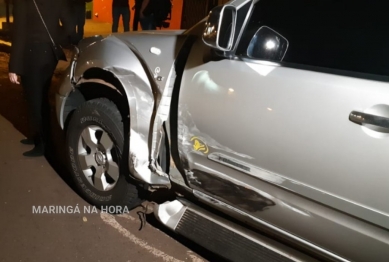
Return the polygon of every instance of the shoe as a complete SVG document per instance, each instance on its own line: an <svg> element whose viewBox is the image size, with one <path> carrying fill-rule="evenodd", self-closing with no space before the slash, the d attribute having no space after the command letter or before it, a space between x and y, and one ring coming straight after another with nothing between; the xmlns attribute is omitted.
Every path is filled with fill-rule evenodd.
<svg viewBox="0 0 389 262"><path fill-rule="evenodd" d="M34 145L34 140L27 138L25 139L23 139L19 142L25 145Z"/></svg>
<svg viewBox="0 0 389 262"><path fill-rule="evenodd" d="M39 157L44 155L44 151L43 147L39 146L35 146L32 150L24 152L23 155L23 156L30 157Z"/></svg>

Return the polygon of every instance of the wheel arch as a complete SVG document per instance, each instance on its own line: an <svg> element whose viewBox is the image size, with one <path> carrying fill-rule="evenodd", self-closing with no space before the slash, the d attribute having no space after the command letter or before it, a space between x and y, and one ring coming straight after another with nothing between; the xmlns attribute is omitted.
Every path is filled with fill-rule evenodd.
<svg viewBox="0 0 389 262"><path fill-rule="evenodd" d="M107 98L115 103L122 115L123 119L127 118L130 114L130 109L129 100L126 94L126 91L121 83L114 73L100 68L94 67L95 68L90 68L84 72L83 76L77 84L72 92L70 92L64 104L62 125L65 131L66 130L69 119L73 111L79 107L83 103L90 100L98 98Z"/></svg>
<svg viewBox="0 0 389 262"><path fill-rule="evenodd" d="M150 87L150 83L146 82L133 71L114 67L104 68L93 67L86 70L81 76L74 87L74 90L69 93L63 106L62 117L65 129L72 113L79 106L83 103L92 99L101 98L107 98L114 102L122 114L124 120L129 120L128 125L124 124L125 129L125 133L129 139L128 147L125 151L129 160L128 162L130 171L134 178L145 183L155 185L169 185L169 181L165 178L152 173L149 167L149 134L151 126L151 120L154 110L155 93Z"/></svg>
<svg viewBox="0 0 389 262"><path fill-rule="evenodd" d="M159 86L163 82L156 82L155 76L142 56L127 39L119 39L112 36L102 40L83 49L74 62L73 67L59 92L57 111L59 116L60 122L64 123L78 105L91 98L107 97L107 93L112 93L112 89L119 94L117 105L126 104L129 114L129 168L134 177L148 184L159 187L170 187L170 182L166 176L162 176L150 169L150 145L152 141L153 125L152 121L155 116L156 102L160 100L162 94Z"/></svg>
<svg viewBox="0 0 389 262"><path fill-rule="evenodd" d="M117 109L114 102L105 97L103 98L96 98L89 100L78 108L69 122L69 128L66 134L67 145L66 147L70 168L69 168L77 189L88 202L99 207L115 206L126 207L131 209L141 203L143 192L141 192L143 186L141 182L134 179L128 169L127 157L128 139L126 139L124 125L121 114ZM83 141L81 144L81 137L83 137ZM96 175L92 180L92 175ZM103 139L104 134L107 136Z"/></svg>

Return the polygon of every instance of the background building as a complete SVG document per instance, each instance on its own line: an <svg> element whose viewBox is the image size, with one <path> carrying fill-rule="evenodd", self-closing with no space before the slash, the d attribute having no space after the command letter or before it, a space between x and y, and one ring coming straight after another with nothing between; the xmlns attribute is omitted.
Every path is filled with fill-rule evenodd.
<svg viewBox="0 0 389 262"><path fill-rule="evenodd" d="M172 0L173 7L172 12L172 19L170 22L170 27L167 29L187 29L194 25L206 16L208 13L214 6L228 2L228 0ZM112 0L92 0L94 1L87 6L87 10L92 10L92 19L98 21L112 23ZM134 16L134 12L132 10L131 15L131 27L132 25L132 20ZM134 6L134 0L130 0L131 7Z"/></svg>

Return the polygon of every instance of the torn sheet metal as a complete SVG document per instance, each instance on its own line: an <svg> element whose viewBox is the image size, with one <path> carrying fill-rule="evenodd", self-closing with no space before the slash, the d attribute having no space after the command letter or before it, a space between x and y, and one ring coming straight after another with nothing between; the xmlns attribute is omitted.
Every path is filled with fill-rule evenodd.
<svg viewBox="0 0 389 262"><path fill-rule="evenodd" d="M154 123L152 133L152 139L150 161L150 168L154 171L161 175L165 175L159 166L157 162L158 154L161 146L163 133L163 124L168 118L170 111L171 101L175 80L176 78L175 67L173 66L169 75L168 80L165 87L163 88L161 100L156 103L156 112L155 117L153 120Z"/></svg>
<svg viewBox="0 0 389 262"><path fill-rule="evenodd" d="M169 113L172 90L174 85L175 75L174 61L186 37L180 36L180 32L168 34L151 34L147 33L137 34L116 34L104 38L98 37L83 42L74 72L75 79L81 79L84 72L92 68L98 68L109 71L119 80L123 87L129 104L130 114L129 168L134 177L149 184L170 186L170 182L157 163L158 154L161 143L163 122L167 119ZM71 86L60 91L67 96L71 91ZM157 54L150 52L153 47L161 51ZM109 84L103 83L112 88L116 88ZM91 79L81 81L95 81Z"/></svg>
<svg viewBox="0 0 389 262"><path fill-rule="evenodd" d="M115 36L132 49L135 54L144 61L152 75L149 79L154 79L149 83L153 90L154 98L154 106L151 118L150 127L151 131L149 135L149 147L150 151L149 160L149 168L158 175L167 177L160 167L157 161L160 149L163 132L163 124L168 118L170 110L171 98L176 77L176 73L174 63L179 52L187 37L188 36L182 35L183 31L172 31L168 34L161 32L151 34L148 32L137 33L135 37L128 37L128 35L123 34Z"/></svg>
<svg viewBox="0 0 389 262"><path fill-rule="evenodd" d="M258 212L262 212L276 205L275 198L266 193L237 181L233 181L229 178L212 175L208 172L205 172L198 169L195 169L188 179L193 188L201 191L210 193L214 197L251 214Z"/></svg>
<svg viewBox="0 0 389 262"><path fill-rule="evenodd" d="M149 184L167 184L169 183L168 179L154 172L149 168L150 164L150 128L155 105L154 101L155 93L157 92L152 92L151 88L132 71L128 71L122 68L105 68L115 74L126 90L130 109L130 156L129 167L131 172L138 178Z"/></svg>

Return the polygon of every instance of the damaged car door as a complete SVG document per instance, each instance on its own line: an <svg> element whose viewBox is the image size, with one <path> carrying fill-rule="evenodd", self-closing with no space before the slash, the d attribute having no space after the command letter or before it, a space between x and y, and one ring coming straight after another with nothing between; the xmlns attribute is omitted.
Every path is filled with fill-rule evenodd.
<svg viewBox="0 0 389 262"><path fill-rule="evenodd" d="M386 17L387 3L372 5L347 1L306 1L264 0L253 2L247 19L244 23L241 36L239 30L233 33L235 37L232 47L214 45L214 51L199 38L193 45L184 73L180 90L178 128L180 156L184 160L188 183L197 192L234 208L252 218L252 225L273 230L286 238L341 259L345 257L358 261L384 261L389 254L389 206L386 200L389 196L388 186L389 124L389 60L388 37L389 23L379 23Z"/></svg>

